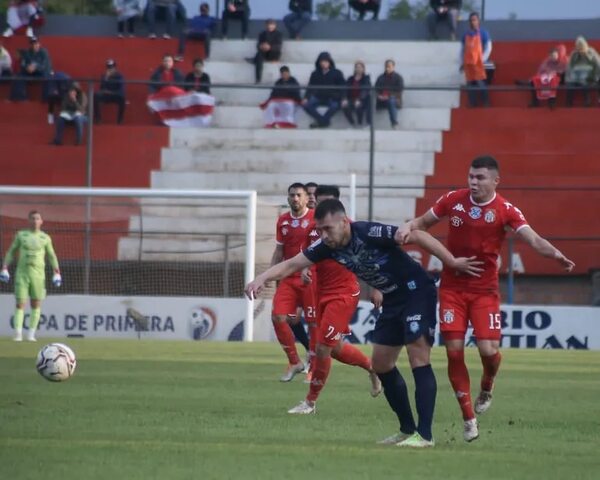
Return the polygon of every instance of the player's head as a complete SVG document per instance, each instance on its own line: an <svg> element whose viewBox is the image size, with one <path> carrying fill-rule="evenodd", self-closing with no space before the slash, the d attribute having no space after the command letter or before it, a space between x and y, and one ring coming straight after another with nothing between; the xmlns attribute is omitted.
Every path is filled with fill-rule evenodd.
<svg viewBox="0 0 600 480"><path fill-rule="evenodd" d="M28 217L29 224L31 229L35 231L41 230L40 229L43 223L43 220L41 215L39 211L35 210L33 210L29 212Z"/></svg>
<svg viewBox="0 0 600 480"><path fill-rule="evenodd" d="M302 214L307 207L308 200L308 196L306 188L304 184L298 182L291 184L288 188L288 203L293 214L296 215Z"/></svg>
<svg viewBox="0 0 600 480"><path fill-rule="evenodd" d="M340 192L339 188L335 185L319 185L316 190L315 194L317 205L323 201L330 199L334 199L339 200L340 196Z"/></svg>
<svg viewBox="0 0 600 480"><path fill-rule="evenodd" d="M349 218L347 218L344 206L338 199L326 199L318 204L314 216L317 230L323 243L329 247L334 249L342 247L348 244L351 235Z"/></svg>
<svg viewBox="0 0 600 480"><path fill-rule="evenodd" d="M318 187L318 185L314 182L309 182L305 184L305 185L308 197L308 202L307 204L308 208L313 209L316 207L316 200L315 193Z"/></svg>
<svg viewBox="0 0 600 480"><path fill-rule="evenodd" d="M478 203L482 203L492 199L499 181L499 166L497 160L491 156L488 155L475 158L472 162L469 172L468 183L472 198Z"/></svg>

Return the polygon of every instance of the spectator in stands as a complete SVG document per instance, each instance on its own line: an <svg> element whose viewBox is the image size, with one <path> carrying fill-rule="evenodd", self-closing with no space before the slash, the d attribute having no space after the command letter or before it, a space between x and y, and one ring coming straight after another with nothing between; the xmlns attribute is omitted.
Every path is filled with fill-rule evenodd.
<svg viewBox="0 0 600 480"><path fill-rule="evenodd" d="M361 61L357 61L354 66L354 74L348 78L346 82L347 87L342 104L343 111L347 119L352 126L363 124L363 119L366 112L367 124L371 124L370 99L370 93L371 81L369 75L366 74L365 64ZM356 113L356 119L353 117Z"/></svg>
<svg viewBox="0 0 600 480"><path fill-rule="evenodd" d="M311 21L312 13L312 0L290 0L289 5L290 14L287 15L282 19L288 31L290 37L297 40L300 39L300 34L303 28Z"/></svg>
<svg viewBox="0 0 600 480"><path fill-rule="evenodd" d="M264 31L259 34L257 45L257 52L255 56L250 58L246 58L246 61L255 65L255 83L260 83L262 78L263 66L265 61L277 61L280 59L283 39L283 35L277 28L276 20L271 19L266 20L266 27Z"/></svg>
<svg viewBox="0 0 600 480"><path fill-rule="evenodd" d="M193 39L202 40L204 43L205 58L210 58L210 43L217 23L217 19L209 15L209 7L208 3L204 2L200 6L200 15L195 16L188 21L187 27L181 32L179 40L178 54L175 58L176 61L183 61L183 57L185 50L185 44L187 39Z"/></svg>
<svg viewBox="0 0 600 480"><path fill-rule="evenodd" d="M250 16L250 9L248 0L224 0L224 8L222 16L222 26L221 24L223 38L226 40L228 33L229 20L233 19L240 20L241 22L242 39L246 39L247 35L249 18Z"/></svg>
<svg viewBox="0 0 600 480"><path fill-rule="evenodd" d="M482 104L485 107L489 106L489 100L484 63L488 61L492 48L492 43L491 38L488 32L480 27L480 22L478 14L474 12L469 15L469 30L462 36L461 61L460 71L464 70L467 83L467 90L469 101L469 106L476 107L478 103L477 98L477 90L479 90Z"/></svg>
<svg viewBox="0 0 600 480"><path fill-rule="evenodd" d="M100 107L101 103L113 103L117 104L117 123L122 124L125 108L125 88L124 77L117 69L116 62L112 59L106 60L106 69L100 80L100 84L99 91L94 94L94 114L95 122L101 123L101 114Z"/></svg>
<svg viewBox="0 0 600 480"><path fill-rule="evenodd" d="M13 72L12 62L12 58L8 50L4 48L3 44L0 38L0 77L12 76Z"/></svg>
<svg viewBox="0 0 600 480"><path fill-rule="evenodd" d="M193 91L210 95L210 85L211 81L209 75L204 72L204 63L202 59L199 58L193 61L193 71L187 74L185 78L185 91Z"/></svg>
<svg viewBox="0 0 600 480"><path fill-rule="evenodd" d="M280 73L280 78L276 81L268 99L287 99L292 100L298 103L302 102L299 82L291 75L289 67L284 65L279 69Z"/></svg>
<svg viewBox="0 0 600 480"><path fill-rule="evenodd" d="M268 99L259 106L264 110L265 126L268 128L296 128L295 116L298 105L302 102L299 82L292 76L288 67L284 65L280 69L280 78L276 81Z"/></svg>
<svg viewBox="0 0 600 480"><path fill-rule="evenodd" d="M376 107L378 110L387 108L392 128L397 130L398 126L397 113L398 109L402 108L402 96L404 85L403 77L395 71L395 61L391 59L387 59L384 65L384 73L379 76L376 81L375 86L377 90L377 98Z"/></svg>
<svg viewBox="0 0 600 480"><path fill-rule="evenodd" d="M140 0L113 0L113 7L117 15L117 21L118 37L123 39L127 27L129 37L135 37L134 33L135 29L134 25L136 17L143 15L143 6Z"/></svg>
<svg viewBox="0 0 600 480"><path fill-rule="evenodd" d="M576 90L581 90L584 97L584 103L586 107L591 105L590 93L593 85L597 83L600 78L600 58L596 50L589 46L585 38L581 36L576 39L575 46L575 50L571 53L568 64L565 77L566 84L568 88L566 102L568 107L572 107L574 94Z"/></svg>
<svg viewBox="0 0 600 480"><path fill-rule="evenodd" d="M64 128L67 123L75 125L76 134L75 145L81 145L83 137L83 131L86 120L87 98L77 82L73 82L63 100L61 107L61 111L57 119L55 136L52 142L55 145L62 145Z"/></svg>
<svg viewBox="0 0 600 480"><path fill-rule="evenodd" d="M53 71L49 76L47 83L46 100L48 104L48 124L54 124L54 119L56 107L60 107L65 96L71 84L71 79L66 73Z"/></svg>
<svg viewBox="0 0 600 480"><path fill-rule="evenodd" d="M24 29L27 37L34 37L33 27L43 23L42 11L37 1L29 0L10 0L7 12L7 22L8 26L2 36L9 37L18 32Z"/></svg>
<svg viewBox="0 0 600 480"><path fill-rule="evenodd" d="M39 78L46 78L52 70L50 57L46 49L42 47L37 37L30 37L30 49L21 52L20 67L19 75L24 77ZM14 101L20 101L27 100L26 83L25 79L14 80L12 85L10 98Z"/></svg>
<svg viewBox="0 0 600 480"><path fill-rule="evenodd" d="M185 9L179 0L148 0L147 9L147 17L150 33L148 37L152 39L156 38L156 31L155 27L156 21L156 13L158 8L165 10L166 20L166 31L163 35L163 39L170 39L173 34L175 24L178 14L184 18L186 17Z"/></svg>
<svg viewBox="0 0 600 480"><path fill-rule="evenodd" d="M184 83L184 78L180 71L174 67L174 56L166 53L163 57L162 64L155 70L150 78L151 82L162 82L159 84L156 83L149 85L149 89L150 93L154 93L166 86L180 86Z"/></svg>
<svg viewBox="0 0 600 480"><path fill-rule="evenodd" d="M568 62L565 45L561 44L553 48L550 52L549 56L544 60L531 80L524 82L531 87L531 101L528 107L538 107L540 99L547 99L551 108L555 105L557 92L556 87L560 84L564 84L564 78Z"/></svg>
<svg viewBox="0 0 600 480"><path fill-rule="evenodd" d="M430 39L438 39L437 29L438 23L445 23L448 25L450 32L450 40L456 40L456 33L458 18L462 5L462 0L430 0L429 4L432 11L427 15L427 20L429 31Z"/></svg>
<svg viewBox="0 0 600 480"><path fill-rule="evenodd" d="M319 87L341 87L345 86L344 76L340 70L336 69L335 64L329 52L321 52L318 57L315 63L315 69L311 74L308 86L306 90L305 97L302 102L304 109L315 121L310 126L310 128L325 128L329 127L331 119L340 108L343 95L343 89L324 89ZM326 113L322 115L316 108L320 106L327 107Z"/></svg>
<svg viewBox="0 0 600 480"><path fill-rule="evenodd" d="M357 11L359 15L358 20L364 20L366 12L369 11L373 13L372 20L377 20L379 13L381 5L381 0L349 0L349 5L353 10Z"/></svg>

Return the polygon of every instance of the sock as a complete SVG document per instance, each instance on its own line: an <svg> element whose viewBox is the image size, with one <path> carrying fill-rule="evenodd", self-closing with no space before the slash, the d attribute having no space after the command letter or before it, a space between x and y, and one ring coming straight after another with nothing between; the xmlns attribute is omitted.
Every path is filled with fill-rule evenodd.
<svg viewBox="0 0 600 480"><path fill-rule="evenodd" d="M41 308L32 308L28 324L29 330L31 332L35 332L38 326L41 314Z"/></svg>
<svg viewBox="0 0 600 480"><path fill-rule="evenodd" d="M396 414L400 423L400 432L407 434L412 434L416 429L415 423L409 400L406 384L402 376L395 366L393 369L385 373L378 373L379 380L381 380L385 396L391 408Z"/></svg>
<svg viewBox="0 0 600 480"><path fill-rule="evenodd" d="M328 377L331 365L331 356L323 357L315 356L313 360L314 367L312 369L312 378L308 394L306 398L307 401L315 402L324 386Z"/></svg>
<svg viewBox="0 0 600 480"><path fill-rule="evenodd" d="M499 350L496 354L489 356L482 356L481 360L483 367L483 373L481 381L481 390L484 391L491 392L493 388L495 378L499 369L502 358L501 352L500 354Z"/></svg>
<svg viewBox="0 0 600 480"><path fill-rule="evenodd" d="M469 374L464 359L464 351L460 350L447 350L448 366L448 376L462 412L463 419L467 420L475 418L471 399Z"/></svg>
<svg viewBox="0 0 600 480"><path fill-rule="evenodd" d="M415 394L416 408L418 415L418 426L417 430L422 437L427 440L432 440L432 425L437 389L436 379L433 371L431 365L419 367L412 370L415 382Z"/></svg>
<svg viewBox="0 0 600 480"><path fill-rule="evenodd" d="M22 331L23 324L24 318L24 310L19 308L16 308L14 314L13 320L15 332L17 333L21 333Z"/></svg>
<svg viewBox="0 0 600 480"><path fill-rule="evenodd" d="M308 352L309 348L309 340L305 329L303 324L300 320L299 322L290 325L291 330L292 330L296 340L303 345L303 346Z"/></svg>
<svg viewBox="0 0 600 480"><path fill-rule="evenodd" d="M313 366L316 356L317 330L318 332L317 323L313 322L308 323L309 341L309 347L308 351L310 360L309 361L310 365L309 366L309 371L313 371Z"/></svg>
<svg viewBox="0 0 600 480"><path fill-rule="evenodd" d="M285 321L272 321L277 338L285 353L288 359L289 364L295 365L299 363L300 361L295 345L294 336L289 324Z"/></svg>
<svg viewBox="0 0 600 480"><path fill-rule="evenodd" d="M347 343L343 343L342 346L341 351L337 353L332 352L332 357L340 362L345 364L354 366L358 366L368 371L371 370L371 363L370 359L357 348L352 345Z"/></svg>

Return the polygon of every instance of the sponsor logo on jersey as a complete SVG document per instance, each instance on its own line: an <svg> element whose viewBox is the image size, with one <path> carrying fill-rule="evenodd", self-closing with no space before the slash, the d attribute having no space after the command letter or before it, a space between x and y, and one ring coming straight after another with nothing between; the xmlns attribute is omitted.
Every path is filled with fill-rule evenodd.
<svg viewBox="0 0 600 480"><path fill-rule="evenodd" d="M488 223L493 223L495 222L496 216L495 210L489 210L485 212L484 219L487 224Z"/></svg>
<svg viewBox="0 0 600 480"><path fill-rule="evenodd" d="M411 332L413 333L417 333L419 329L419 324L420 323L412 321L414 322L410 322L409 327Z"/></svg>
<svg viewBox="0 0 600 480"><path fill-rule="evenodd" d="M444 309L443 313L442 320L444 323L449 324L453 323L454 319L454 310L452 309Z"/></svg>
<svg viewBox="0 0 600 480"><path fill-rule="evenodd" d="M466 212L462 203L457 203L453 208L453 210L461 212Z"/></svg>
<svg viewBox="0 0 600 480"><path fill-rule="evenodd" d="M299 220L298 219L294 219L293 221L292 219L291 226L293 228L297 228L300 224Z"/></svg>
<svg viewBox="0 0 600 480"><path fill-rule="evenodd" d="M387 226L386 227L387 237L390 238L392 237L392 227L393 226L389 225Z"/></svg>
<svg viewBox="0 0 600 480"><path fill-rule="evenodd" d="M285 236L287 235L288 231L289 230L285 227L283 227L281 231L282 231L282 235Z"/></svg>
<svg viewBox="0 0 600 480"><path fill-rule="evenodd" d="M455 216L452 216L450 219L450 224L455 227L458 227L462 225L463 224L463 220L459 217Z"/></svg>
<svg viewBox="0 0 600 480"><path fill-rule="evenodd" d="M421 321L422 315L420 314L415 314L417 315L408 316L406 319L407 322L416 322Z"/></svg>
<svg viewBox="0 0 600 480"><path fill-rule="evenodd" d="M371 226L369 231L367 235L370 237L374 237L378 238L382 236L382 226Z"/></svg>
<svg viewBox="0 0 600 480"><path fill-rule="evenodd" d="M481 208L476 206L472 206L470 210L468 215L473 219L476 220L480 218L482 214L482 210Z"/></svg>
<svg viewBox="0 0 600 480"><path fill-rule="evenodd" d="M319 235L317 231L316 230L312 230L309 234L309 237L319 237Z"/></svg>
<svg viewBox="0 0 600 480"><path fill-rule="evenodd" d="M418 287L417 286L415 281L411 281L407 282L407 288L410 290L414 290Z"/></svg>
<svg viewBox="0 0 600 480"><path fill-rule="evenodd" d="M308 226L310 222L308 222L310 221L306 219L302 221L301 226L304 229Z"/></svg>

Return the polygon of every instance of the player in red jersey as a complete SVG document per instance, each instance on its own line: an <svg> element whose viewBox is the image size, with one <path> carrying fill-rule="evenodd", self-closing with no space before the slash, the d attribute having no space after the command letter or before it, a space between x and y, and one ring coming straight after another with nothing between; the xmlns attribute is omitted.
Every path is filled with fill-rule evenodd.
<svg viewBox="0 0 600 480"><path fill-rule="evenodd" d="M309 209L315 209L317 204L316 197L316 191L318 187L318 184L314 182L307 182L305 185L307 191L308 197L308 201L307 205Z"/></svg>
<svg viewBox="0 0 600 480"><path fill-rule="evenodd" d="M331 357L343 363L359 367L368 372L371 385L371 395L376 398L382 391L381 383L371 364L371 360L356 347L343 341L343 337L350 333L349 323L357 308L360 294L360 287L354 274L332 259L328 259L316 264L316 281L313 281L313 271L309 269L303 271L304 282L316 284L315 297L317 306L316 355L311 363L309 391L305 399L287 412L291 414L307 414L316 413L316 401L327 380L331 366ZM331 199L339 200L340 194L338 186L320 185L315 189L316 205L324 200ZM309 238L310 244L318 239L318 234Z"/></svg>
<svg viewBox="0 0 600 480"><path fill-rule="evenodd" d="M297 322L296 314L298 306L302 306L309 329L309 336L314 337L310 332L316 328L315 322L316 316L313 286L304 284L299 272L281 281L277 287L273 300L272 321L277 338L288 358L288 367L286 372L281 378L281 382L290 382L294 376L304 370L304 363L300 360L295 344L294 335L288 321ZM315 212L307 207L308 198L306 187L301 183L293 183L288 189L288 203L291 210L278 218L276 232L276 245L271 262L271 266L293 257L308 246L309 233L314 230L313 216Z"/></svg>
<svg viewBox="0 0 600 480"><path fill-rule="evenodd" d="M556 260L567 272L572 270L574 264L549 242L541 237L530 227L521 211L495 192L499 182L499 169L497 161L492 156L481 156L472 161L468 177L468 188L450 192L442 196L432 208L422 216L408 222L403 228L403 239L413 230L427 230L446 216L450 219L447 246L453 255L467 257L483 261L484 271L480 278L470 277L445 267L442 272L439 299L440 328L446 347L448 362L448 375L461 409L464 421L464 439L469 442L479 437L476 414L484 413L491 405L494 380L500 365L501 320L498 275L498 261L500 249L508 228L541 255ZM473 327L483 368L480 393L473 407L471 399L469 374L464 359L465 334L470 320Z"/></svg>

